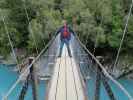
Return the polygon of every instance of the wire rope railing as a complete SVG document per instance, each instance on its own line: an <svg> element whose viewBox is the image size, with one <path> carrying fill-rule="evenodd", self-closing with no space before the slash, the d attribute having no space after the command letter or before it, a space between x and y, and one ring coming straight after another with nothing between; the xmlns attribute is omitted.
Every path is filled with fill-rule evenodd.
<svg viewBox="0 0 133 100"><path fill-rule="evenodd" d="M30 21L29 14L28 14L25 2L25 0L21 0L23 1L23 6L26 16L28 22L30 25ZM31 27L31 32L33 40L36 50L36 51L38 55L39 51L37 45L37 40L36 42L35 37L32 29Z"/></svg>
<svg viewBox="0 0 133 100"><path fill-rule="evenodd" d="M53 37L49 42L39 54L32 62L28 67L24 69L23 73L21 73L19 77L9 90L3 98L2 100L7 100L9 95L10 95L17 85L21 80L23 77L32 66L40 57L48 48L52 43L55 39L55 36L53 36Z"/></svg>
<svg viewBox="0 0 133 100"><path fill-rule="evenodd" d="M133 98L123 86L109 74L104 67L94 55L87 49L85 45L81 42L76 34L75 35L75 36L77 40L80 44L82 48L87 52L85 53L88 53L91 58L92 60L93 58L93 60L98 66L99 67L100 67L105 76L119 87L125 94L129 99L129 100L133 100Z"/></svg>
<svg viewBox="0 0 133 100"><path fill-rule="evenodd" d="M13 44L10 36L9 31L7 24L5 20L5 16L2 16L2 18L4 25L5 30L9 41L10 47L11 45L11 50L15 59L15 63L17 64L17 70L20 71L19 68L19 63L14 49L14 45Z"/></svg>
<svg viewBox="0 0 133 100"><path fill-rule="evenodd" d="M113 68L114 69L117 64L119 57L122 47L124 40L127 30L130 17L132 12L133 4L133 0L132 1L132 2L130 6L129 12L127 18L125 27L123 33L120 43L120 44L117 54Z"/></svg>

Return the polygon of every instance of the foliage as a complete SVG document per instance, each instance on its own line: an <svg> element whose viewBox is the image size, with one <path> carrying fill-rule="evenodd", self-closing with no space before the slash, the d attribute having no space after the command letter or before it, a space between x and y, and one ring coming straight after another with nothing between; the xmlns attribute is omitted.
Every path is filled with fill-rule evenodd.
<svg viewBox="0 0 133 100"><path fill-rule="evenodd" d="M59 28L62 24L62 18L64 18L68 20L68 22L78 34L80 38L87 46L91 45L92 47L96 46L96 48L101 48L105 49L105 47L112 48L116 50L117 50L120 44L120 40L121 40L127 16L131 2L131 0L1 0L0 3L0 18L3 14L5 16L7 25L12 41L14 45L14 48L25 48L29 51L34 52L37 44L37 47L40 51L47 43L58 27ZM133 15L131 15L126 36L122 48L123 51L125 51L129 52L130 49L133 49ZM2 55L4 51L5 53L10 52L10 50L5 49L10 47L8 41L7 36L5 32L4 26L1 17L0 20L0 52ZM36 41L36 45L35 44Z"/></svg>

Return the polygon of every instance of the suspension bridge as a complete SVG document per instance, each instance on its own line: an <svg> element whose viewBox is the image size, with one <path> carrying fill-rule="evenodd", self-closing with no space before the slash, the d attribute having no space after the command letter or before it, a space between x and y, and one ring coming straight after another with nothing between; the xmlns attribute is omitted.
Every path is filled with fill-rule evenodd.
<svg viewBox="0 0 133 100"><path fill-rule="evenodd" d="M100 91L99 93L100 82L104 82L103 83L110 99L111 100L116 100L115 96L108 81L111 81L115 83L120 89L129 99L129 100L133 100L132 96L131 96L123 86L109 74L99 61L81 42L77 36L78 35L72 36L72 37L70 45L72 53L72 57L69 57L65 46L63 49L63 53L62 55L59 59L58 57L60 40L59 35L55 37L54 36L48 44L33 61L31 61L30 65L26 67L26 69L20 75L18 79L9 90L5 96L4 95L3 100L8 100L9 95L11 95L11 94L15 88L20 82L24 81L20 94L18 97L19 100L24 100L24 97L26 93L28 86L28 80L30 73L34 84L33 85L33 98L34 100L38 100L37 85L38 85L36 81L37 81L35 76L42 80L48 78L49 80L47 88L46 98L44 99L49 100L90 100L87 94L86 84L85 80L88 79L94 78L95 82L95 89L94 98L95 100L99 100ZM34 71L33 68L33 65L38 70ZM24 79L23 81L24 77L26 77L25 80ZM33 72L34 72L35 75L33 75ZM32 69L33 71L31 71L31 67Z"/></svg>
<svg viewBox="0 0 133 100"><path fill-rule="evenodd" d="M61 57L59 58L57 57L59 52L60 40L59 35L53 37L40 53L38 53L37 47L36 49L38 54L39 55L34 58L30 58L29 65L27 65L20 75L19 77L9 90L3 97L2 100L9 100L8 96L9 97L19 83L23 81L22 89L19 91L21 91L19 95L17 94L19 100L24 100L29 83L33 84L32 85L32 90L33 100L38 100L38 94L37 89L38 83L38 79L43 80L49 79L48 83L46 96L45 100L91 100L87 94L86 81L87 79L91 79L95 80L93 84L95 84L94 94L93 99L96 100L100 100L100 83L102 82L104 86L110 100L117 100L110 85L110 81L114 83L127 97L129 100L133 100L133 98L128 92L117 80L113 78L101 63L100 59L96 58L86 47L80 40L77 35L76 32L72 37L71 41L70 46L72 53L72 57L69 57L65 46L63 49L63 53ZM123 35L118 52L114 66L117 64L118 59L123 42L126 32L128 23L130 16L133 4L132 2L130 9L127 19L127 20ZM3 16L3 20L5 28L14 56L16 57L11 39L8 30L8 29ZM27 20L29 21L28 13L27 12L25 8L26 17L27 15ZM16 58L16 63L18 64L17 60Z"/></svg>

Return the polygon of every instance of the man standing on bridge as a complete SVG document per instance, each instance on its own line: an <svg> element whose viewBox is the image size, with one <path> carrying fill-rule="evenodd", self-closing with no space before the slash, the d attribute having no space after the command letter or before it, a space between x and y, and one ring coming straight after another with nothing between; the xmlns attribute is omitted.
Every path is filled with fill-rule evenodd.
<svg viewBox="0 0 133 100"><path fill-rule="evenodd" d="M66 44L69 56L72 57L72 56L69 44L70 44L71 37L71 33L74 34L73 30L69 27L68 28L67 22L65 19L63 22L64 25L56 32L56 34L60 33L60 41L61 39L60 49L58 57L61 57L62 51L64 44Z"/></svg>

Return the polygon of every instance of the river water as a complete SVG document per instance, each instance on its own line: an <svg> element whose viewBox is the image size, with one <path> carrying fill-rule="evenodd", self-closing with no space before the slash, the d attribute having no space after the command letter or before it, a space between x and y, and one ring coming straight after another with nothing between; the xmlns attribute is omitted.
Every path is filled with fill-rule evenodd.
<svg viewBox="0 0 133 100"><path fill-rule="evenodd" d="M11 87L18 77L18 74L12 71L11 68L8 67L8 70L7 67L4 65L0 65L0 100L2 100L2 98L9 89ZM110 82L111 86L112 89L115 94L114 94L117 100L128 100L127 96L125 96L125 95L114 83ZM86 82L87 84L87 88L89 99L89 100L93 100L94 96L94 88L95 86L94 81L95 80L91 79ZM128 90L128 91L132 96L133 98L133 80L122 79L118 81ZM38 88L39 94L39 100L44 100L46 92L46 83L47 82L44 81L40 82L40 84ZM18 97L20 93L20 91L22 87L22 83L20 83L14 90L12 94L9 96L8 100L18 100ZM108 96L102 84L101 83L100 97L101 99L99 100L109 100ZM32 100L32 91L31 86L29 86L27 94L25 100Z"/></svg>

